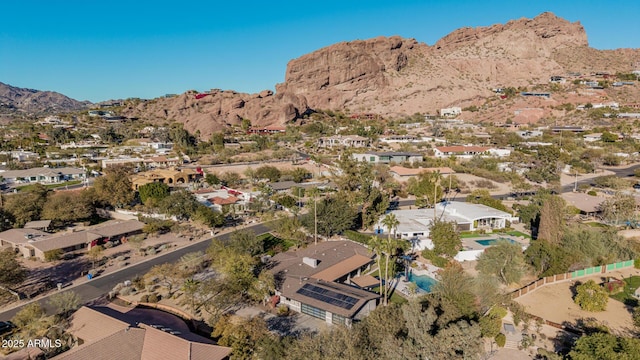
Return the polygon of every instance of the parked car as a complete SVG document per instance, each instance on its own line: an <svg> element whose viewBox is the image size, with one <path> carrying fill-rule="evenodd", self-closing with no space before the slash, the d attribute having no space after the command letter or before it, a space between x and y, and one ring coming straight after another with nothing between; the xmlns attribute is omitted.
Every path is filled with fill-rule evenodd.
<svg viewBox="0 0 640 360"><path fill-rule="evenodd" d="M16 327L12 322L8 321L4 322L0 322L0 334L4 334L9 332L15 328Z"/></svg>

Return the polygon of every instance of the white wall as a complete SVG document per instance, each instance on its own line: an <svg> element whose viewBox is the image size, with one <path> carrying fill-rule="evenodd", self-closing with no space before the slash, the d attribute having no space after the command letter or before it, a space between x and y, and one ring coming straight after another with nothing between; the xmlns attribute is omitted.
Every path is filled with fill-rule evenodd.
<svg viewBox="0 0 640 360"><path fill-rule="evenodd" d="M460 262L467 261L472 261L477 260L480 255L484 252L484 249L480 250L472 250L460 251L454 258L455 260Z"/></svg>

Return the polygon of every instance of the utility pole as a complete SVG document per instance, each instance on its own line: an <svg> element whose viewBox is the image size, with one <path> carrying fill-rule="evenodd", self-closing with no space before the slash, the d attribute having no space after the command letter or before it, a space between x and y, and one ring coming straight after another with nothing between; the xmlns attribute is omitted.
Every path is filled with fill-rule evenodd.
<svg viewBox="0 0 640 360"><path fill-rule="evenodd" d="M314 192L314 244L317 245L317 206L316 195Z"/></svg>
<svg viewBox="0 0 640 360"><path fill-rule="evenodd" d="M576 170L575 175L574 190L574 192L577 192L577 177L578 175Z"/></svg>

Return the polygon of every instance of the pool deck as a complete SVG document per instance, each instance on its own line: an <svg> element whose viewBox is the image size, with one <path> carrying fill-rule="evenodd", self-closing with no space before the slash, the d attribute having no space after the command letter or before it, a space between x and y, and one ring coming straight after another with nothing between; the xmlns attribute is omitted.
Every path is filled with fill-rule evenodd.
<svg viewBox="0 0 640 360"><path fill-rule="evenodd" d="M462 245L464 250L482 250L492 245L487 246L481 245L475 241L482 240L493 240L501 238L509 239L523 246L529 246L529 239L521 236L515 236L504 234L489 234L481 236L470 238L462 238Z"/></svg>
<svg viewBox="0 0 640 360"><path fill-rule="evenodd" d="M415 294L412 294L408 286L411 281L405 281L404 275L402 275L398 278L394 279L394 283L391 287L396 291L402 296L409 299L410 298L420 296L428 293L418 287ZM424 268L411 268L412 275L427 276L433 279L437 280L437 272L442 269L430 264L423 264L422 267Z"/></svg>

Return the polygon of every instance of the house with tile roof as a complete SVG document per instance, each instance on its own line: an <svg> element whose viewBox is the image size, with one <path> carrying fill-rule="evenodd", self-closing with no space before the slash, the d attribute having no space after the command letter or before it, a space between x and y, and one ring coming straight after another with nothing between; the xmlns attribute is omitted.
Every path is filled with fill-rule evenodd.
<svg viewBox="0 0 640 360"><path fill-rule="evenodd" d="M84 306L74 313L71 319L71 326L68 331L77 340L77 344L67 351L55 357L56 360L109 360L113 359L126 360L227 360L231 354L232 348L212 344L210 340L191 334L188 338L166 332L143 323L137 323L133 324L114 317L100 308L93 308Z"/></svg>
<svg viewBox="0 0 640 360"><path fill-rule="evenodd" d="M276 295L280 297L280 303L287 305L291 309L324 320L330 324L338 324L350 326L354 320L359 320L375 309L379 295L366 290L378 283L377 279L364 274L374 262L374 254L363 245L350 241L327 241L301 249L293 250L277 254L270 259L268 265L276 280Z"/></svg>

